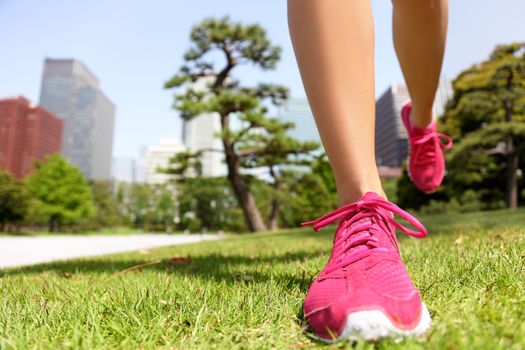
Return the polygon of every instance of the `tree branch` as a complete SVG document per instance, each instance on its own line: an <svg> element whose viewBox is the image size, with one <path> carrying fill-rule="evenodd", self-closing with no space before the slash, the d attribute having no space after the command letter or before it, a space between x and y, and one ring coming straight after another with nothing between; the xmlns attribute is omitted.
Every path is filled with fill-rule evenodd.
<svg viewBox="0 0 525 350"><path fill-rule="evenodd" d="M227 77L230 71L234 68L237 63L237 61L232 55L231 48L227 47L227 45L223 45L221 48L225 55L226 56L227 64L220 72L217 76L217 77L212 87L212 90L216 93L222 88Z"/></svg>

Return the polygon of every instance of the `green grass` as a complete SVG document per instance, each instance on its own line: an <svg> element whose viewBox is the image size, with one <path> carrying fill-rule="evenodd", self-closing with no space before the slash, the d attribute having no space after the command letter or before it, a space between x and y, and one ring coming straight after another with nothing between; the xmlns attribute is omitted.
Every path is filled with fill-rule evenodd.
<svg viewBox="0 0 525 350"><path fill-rule="evenodd" d="M426 338L406 340L399 343L389 340L372 343L322 345L311 339L302 319L301 306L309 285L326 260L331 241L330 230L315 233L303 230L231 237L219 242L211 242L153 250L147 255L137 253L116 255L43 265L0 272L0 349L149 349L153 348L176 349L206 348L245 349L355 348L362 349L525 349L525 209L514 212L501 211L435 216L422 218L432 234L427 240L401 237L402 253L415 282L432 314L434 323ZM187 264L177 259L170 263L170 257L187 257L191 257ZM152 264L126 272L129 267L147 263Z"/></svg>

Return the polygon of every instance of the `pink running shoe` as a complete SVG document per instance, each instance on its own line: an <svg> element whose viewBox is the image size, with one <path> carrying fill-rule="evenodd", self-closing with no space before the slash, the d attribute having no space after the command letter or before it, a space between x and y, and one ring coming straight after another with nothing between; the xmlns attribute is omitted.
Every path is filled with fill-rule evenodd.
<svg viewBox="0 0 525 350"><path fill-rule="evenodd" d="M436 191L440 186L445 175L445 164L443 151L452 147L452 138L447 135L437 132L435 122L424 128L415 127L412 123L410 118L412 109L412 103L408 102L403 107L401 111L401 116L405 127L407 131L410 145L408 165L408 172L410 177L416 188L425 193L431 193ZM446 139L448 143L443 143L441 139Z"/></svg>
<svg viewBox="0 0 525 350"><path fill-rule="evenodd" d="M431 318L400 257L395 229L419 238L425 237L427 232L423 225L416 219L392 203L372 192L368 192L358 201L340 208L314 221L304 223L303 225L313 225L316 231L331 223L340 220L334 239L331 255L325 267L311 286L304 302L304 314L314 332L324 341L329 342L345 339L352 340L364 339L373 340L390 336L415 336L423 334L430 326ZM397 214L415 227L419 231L413 231L394 221L393 214Z"/></svg>

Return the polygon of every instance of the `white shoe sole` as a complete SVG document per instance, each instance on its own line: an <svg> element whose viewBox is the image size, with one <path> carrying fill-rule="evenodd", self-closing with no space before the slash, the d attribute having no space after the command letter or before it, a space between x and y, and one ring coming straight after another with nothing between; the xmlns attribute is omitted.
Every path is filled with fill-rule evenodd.
<svg viewBox="0 0 525 350"><path fill-rule="evenodd" d="M422 313L420 321L416 327L410 330L404 330L397 328L383 312L379 310L370 310L351 313L348 317L343 331L339 337L334 340L321 339L325 342L330 343L345 340L356 341L361 339L369 341L390 337L394 338L411 337L415 337L423 335L430 327L431 323L431 318L426 306L422 302Z"/></svg>

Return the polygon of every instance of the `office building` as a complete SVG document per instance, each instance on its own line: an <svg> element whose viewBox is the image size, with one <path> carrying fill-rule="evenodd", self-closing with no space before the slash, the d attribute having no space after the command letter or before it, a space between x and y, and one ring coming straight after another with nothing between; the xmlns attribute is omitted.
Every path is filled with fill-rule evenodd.
<svg viewBox="0 0 525 350"><path fill-rule="evenodd" d="M204 113L189 120L184 120L182 128L183 132L183 142L189 152L202 152L201 162L202 166L202 176L223 176L226 172L226 168L224 162L223 146L222 141L218 135L221 129L220 119L218 113Z"/></svg>
<svg viewBox="0 0 525 350"><path fill-rule="evenodd" d="M201 152L202 176L224 176L226 173L226 166L224 162L224 148L221 139L219 135L222 130L219 113L213 112L209 113L204 113L187 120L183 120L182 129L182 140L188 152ZM209 85L214 81L213 77L204 77L193 83L192 88L196 91L205 93L209 91ZM232 118L230 123L235 124L236 120Z"/></svg>
<svg viewBox="0 0 525 350"><path fill-rule="evenodd" d="M159 144L149 146L146 150L145 155L146 171L145 182L151 184L164 184L169 182L174 179L174 175L162 173L161 170L168 167L170 159L178 153L186 151L186 147L176 138L161 138Z"/></svg>
<svg viewBox="0 0 525 350"><path fill-rule="evenodd" d="M284 103L279 109L278 114L278 118L282 121L294 123L294 127L288 131L289 135L301 141L312 141L321 142L314 118L307 99L305 98L291 98Z"/></svg>
<svg viewBox="0 0 525 350"><path fill-rule="evenodd" d="M107 180L111 178L111 167L113 144L113 137L115 118L115 106L104 94L101 90L97 79L84 64L77 60L69 59L46 59L44 63L40 100L41 105L64 121L64 130L62 142L62 152L67 159L79 167L87 178L94 179Z"/></svg>
<svg viewBox="0 0 525 350"><path fill-rule="evenodd" d="M404 85L392 85L377 99L376 104L375 148L376 162L379 167L401 167L402 163L406 157L408 150L407 135L400 116L400 111L404 103L409 100L409 96L408 91Z"/></svg>
<svg viewBox="0 0 525 350"><path fill-rule="evenodd" d="M32 171L36 160L44 160L46 156L56 153L60 153L63 128L63 121L40 106L34 106L26 99L22 97L0 99L0 167L9 171L17 178L21 179Z"/></svg>
<svg viewBox="0 0 525 350"><path fill-rule="evenodd" d="M400 112L404 103L408 101L410 97L406 86L398 84L393 84L376 100L375 152L377 165L380 167L400 168L408 153L408 144L406 131L402 122ZM438 118L443 114L447 102L452 96L452 89L450 79L442 78L440 82L433 107L433 112L434 118Z"/></svg>

